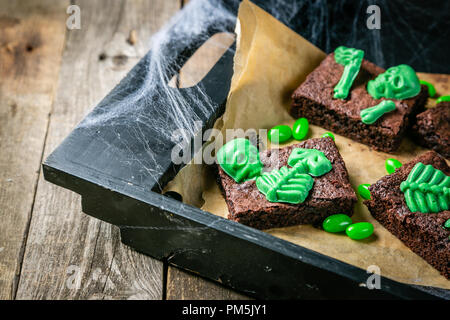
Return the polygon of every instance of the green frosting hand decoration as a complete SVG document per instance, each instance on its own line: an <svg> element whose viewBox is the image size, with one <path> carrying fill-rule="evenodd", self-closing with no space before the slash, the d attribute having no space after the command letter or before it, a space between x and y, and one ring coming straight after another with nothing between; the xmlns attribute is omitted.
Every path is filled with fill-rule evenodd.
<svg viewBox="0 0 450 320"><path fill-rule="evenodd" d="M334 91L334 98L343 99L347 98L348 94L353 83L356 77L359 72L364 55L364 51L352 48L348 48L343 46L339 46L334 53L334 57L336 62L344 66L344 70L339 83L335 86Z"/></svg>
<svg viewBox="0 0 450 320"><path fill-rule="evenodd" d="M362 110L361 109L360 115L363 123L367 124L371 124L375 123L378 119L386 113L390 112L396 109L395 103L393 101L389 100L383 100L382 102L375 106Z"/></svg>
<svg viewBox="0 0 450 320"><path fill-rule="evenodd" d="M413 97L419 94L421 90L421 84L414 70L408 65L403 64L401 65L395 66L388 69L383 73L379 75L373 80L369 81L367 85L367 91L375 100L383 97L389 99L397 99L401 100Z"/></svg>
<svg viewBox="0 0 450 320"><path fill-rule="evenodd" d="M306 174L297 172L296 168L292 168L282 167L281 169L266 173L257 178L256 185L261 193L265 195L267 200L271 202L283 202L295 204L304 202L309 193L314 183L313 178Z"/></svg>
<svg viewBox="0 0 450 320"><path fill-rule="evenodd" d="M400 184L400 189L404 194L406 203L411 212L431 213L430 212L436 213L445 210L449 210L450 204L450 177L445 175L441 170L436 169L431 165L425 165L419 161L414 167L409 174L407 179Z"/></svg>
<svg viewBox="0 0 450 320"><path fill-rule="evenodd" d="M226 173L238 183L247 180L253 179L260 175L263 165L260 160L257 148L251 144L249 140L241 138L237 138L227 143L221 147L217 154L217 160L219 164Z"/></svg>
<svg viewBox="0 0 450 320"><path fill-rule="evenodd" d="M331 162L328 159L323 152L315 149L311 149L295 148L291 153L288 159L288 164L293 167L297 168L297 171L300 172L309 174L313 176L320 176L330 171L332 168Z"/></svg>

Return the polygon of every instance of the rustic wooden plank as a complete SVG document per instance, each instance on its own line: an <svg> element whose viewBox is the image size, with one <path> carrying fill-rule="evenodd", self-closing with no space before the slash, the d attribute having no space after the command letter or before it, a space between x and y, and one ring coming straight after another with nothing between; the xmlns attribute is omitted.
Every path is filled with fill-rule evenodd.
<svg viewBox="0 0 450 320"><path fill-rule="evenodd" d="M219 284L219 283L207 280L186 272L174 267L169 267L167 282L167 291L166 296L168 300L182 300L186 299L201 300L248 300L248 297L227 288Z"/></svg>
<svg viewBox="0 0 450 320"><path fill-rule="evenodd" d="M43 0L39 1L29 0L18 1L0 0L0 175L0 300L13 298L17 285L17 280L23 255L23 250L30 218L48 123L48 115L50 111L56 87L65 35L65 9L70 1L61 1Z"/></svg>
<svg viewBox="0 0 450 320"><path fill-rule="evenodd" d="M81 213L79 196L44 181L41 175L39 181L17 294L17 299L162 299L163 266L161 262L137 253L120 243L119 232L115 227ZM68 31L57 91L44 152L45 157L51 152L95 104L99 102L145 53L148 49L150 36L179 9L179 1L171 0L135 1L81 0L74 2L81 8L81 30ZM130 33L133 29L134 39L130 41Z"/></svg>

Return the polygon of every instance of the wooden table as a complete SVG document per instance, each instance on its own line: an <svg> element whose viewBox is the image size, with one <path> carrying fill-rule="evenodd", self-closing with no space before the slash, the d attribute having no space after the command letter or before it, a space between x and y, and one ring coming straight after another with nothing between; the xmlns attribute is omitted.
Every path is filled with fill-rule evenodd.
<svg viewBox="0 0 450 320"><path fill-rule="evenodd" d="M0 0L0 233L0 299L245 299L246 297L213 283L136 252L120 242L119 230L115 227L81 213L80 196L44 181L41 172L41 162L70 132L75 126L125 75L149 49L151 36L174 14L182 7L185 1L175 0L57 0ZM66 27L67 9L72 2L81 8L81 29L70 30Z"/></svg>

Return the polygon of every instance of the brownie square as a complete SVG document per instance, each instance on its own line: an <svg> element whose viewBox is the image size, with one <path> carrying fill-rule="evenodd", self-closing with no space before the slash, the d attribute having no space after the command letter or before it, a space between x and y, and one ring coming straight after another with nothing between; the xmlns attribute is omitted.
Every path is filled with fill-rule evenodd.
<svg viewBox="0 0 450 320"><path fill-rule="evenodd" d="M389 99L395 101L397 109L384 115L373 124L366 124L361 121L360 111L378 104L384 99L373 99L366 89L368 81L373 79L386 70L366 60L362 60L362 65L346 100L333 98L333 89L339 81L345 67L335 62L334 53L327 56L322 62L293 93L290 114L295 118L306 117L310 122L370 146L377 150L388 152L397 150L405 131L413 118L424 109L428 95L427 87L423 85L418 96L409 99L401 100Z"/></svg>
<svg viewBox="0 0 450 320"><path fill-rule="evenodd" d="M426 165L430 164L435 168L441 170L445 175L450 175L450 169L443 158L434 151L430 151L421 155L412 161L404 165L398 169L393 174L383 177L369 188L371 195L371 199L364 201L373 217L414 252L419 255L448 279L450 278L450 230L444 229L444 224L450 217L450 211L444 211L437 213L430 213L426 214L418 212L412 213L407 206L404 198L404 194L400 189L400 185L402 181L406 180L410 172L416 163L421 162Z"/></svg>
<svg viewBox="0 0 450 320"><path fill-rule="evenodd" d="M344 162L333 140L329 138L321 138L319 139L311 139L285 148L268 150L260 153L261 161L264 165L264 171L269 171L286 166L288 158L294 148L301 148L316 149L322 151L332 164L332 170L319 177L314 177L314 185L304 203L296 204L269 202L264 195L258 189L254 179L238 184L218 166L218 182L224 195L229 211L228 219L259 229L264 229L302 224L320 225L328 215L342 213L351 216L353 212L353 207L357 200L355 193L350 184L347 170Z"/></svg>
<svg viewBox="0 0 450 320"><path fill-rule="evenodd" d="M417 142L424 147L429 148L439 153L446 158L450 158L450 102L443 102L417 115L416 122L412 128L412 132L415 137Z"/></svg>

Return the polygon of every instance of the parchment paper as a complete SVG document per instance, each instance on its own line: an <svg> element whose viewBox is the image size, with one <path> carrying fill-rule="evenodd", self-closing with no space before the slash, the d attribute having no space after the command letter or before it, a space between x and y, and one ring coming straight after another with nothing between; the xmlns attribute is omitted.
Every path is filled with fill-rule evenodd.
<svg viewBox="0 0 450 320"><path fill-rule="evenodd" d="M239 22L237 27L238 41L232 83L225 113L216 123L215 127L223 131L227 128L268 128L280 124L292 125L294 121L287 113L291 93L320 62L326 56L323 52L255 5L248 1L244 1L239 8ZM378 266L383 276L405 283L439 287L450 290L450 283L433 268L380 225L370 214L359 197L353 218L354 222L367 221L375 225L375 233L371 238L356 242L343 235L330 234L307 225L273 229L265 231L275 236L364 269L372 265ZM355 188L362 183L373 183L386 174L384 163L387 158L394 157L404 163L410 160L425 150L404 139L399 151L394 155L373 151L367 146L335 134L336 143L349 171L351 185ZM190 164L183 168L174 180L169 183L166 189L180 193L186 203L200 207L204 210L226 218L228 214L228 209L211 172L204 166ZM446 75L435 75L419 74L420 78L434 83L439 94L448 94L450 77ZM311 125L308 138L318 137L327 130ZM428 105L434 105L434 101L430 101Z"/></svg>

